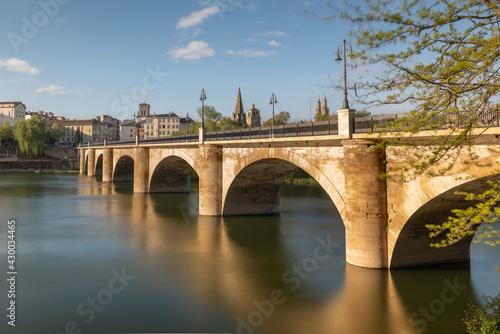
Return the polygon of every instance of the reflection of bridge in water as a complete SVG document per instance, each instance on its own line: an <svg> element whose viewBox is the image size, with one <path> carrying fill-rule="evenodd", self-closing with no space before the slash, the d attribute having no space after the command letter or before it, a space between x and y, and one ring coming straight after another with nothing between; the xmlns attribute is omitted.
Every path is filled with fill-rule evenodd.
<svg viewBox="0 0 500 334"><path fill-rule="evenodd" d="M327 261L326 267L335 267L333 279L329 274L328 279L338 281L340 286L334 289L336 294L327 295L332 288L316 289L312 277L301 282L300 287L293 289L294 284L282 279L282 275L298 262L292 259L282 235L284 231L277 218L260 221L245 217L221 217L189 215L190 223L184 224L179 209L196 204L195 196L172 197L138 194L128 196L125 191L119 200L106 201L108 210L115 215L130 216L131 249L136 253L146 255L144 262L149 263L148 258L165 259L176 271L163 270L145 265L141 277L161 289L164 284L174 278L182 277L182 284L200 309L224 307L226 314L233 314L235 330L244 322L254 329L254 333L358 333L417 334L426 329L434 333L449 330L450 322L457 322L457 314L461 314L469 299L474 297L468 265L448 267L445 275L438 270L426 268L386 271L372 270L343 264L343 251L335 251ZM274 305L268 316L264 314L261 321L256 304L265 305L265 301L269 301L271 292L281 290L285 299L282 303ZM100 186L81 188L81 195L114 195L119 184L104 183ZM445 293L445 299L453 302L441 301L441 297L447 286L445 281L455 282L467 287L454 297L454 293L448 289ZM113 221L123 229L128 220L121 222ZM310 276L321 276L320 269ZM241 328L241 333L250 332Z"/></svg>
<svg viewBox="0 0 500 334"><path fill-rule="evenodd" d="M91 176L102 175L102 182L129 181L134 183L134 193L189 192L190 170L194 170L199 175L199 214L210 216L254 215L279 213L279 188L290 172L299 167L311 175L329 195L342 217L346 233L346 261L354 265L372 268L389 268L469 260L470 237L447 248L431 248L425 224L444 222L454 208L464 207L468 204L455 195L456 191L480 192L488 180L500 179L499 175L484 177L495 171L500 158L498 140L499 128L489 128L471 146L471 153L477 156L477 164L469 164L469 157L463 152L459 155L452 170L454 174L435 176L422 175L407 183L385 182L379 176L388 169L409 166L398 147L388 145L382 148L376 143L392 134L380 137L376 134L353 133L354 116L346 110L339 112L336 134L312 136L254 139L212 140L207 142L202 134L197 142L169 143L159 142L121 143L81 148L80 173ZM411 136L411 140L445 134L439 131L424 131Z"/></svg>

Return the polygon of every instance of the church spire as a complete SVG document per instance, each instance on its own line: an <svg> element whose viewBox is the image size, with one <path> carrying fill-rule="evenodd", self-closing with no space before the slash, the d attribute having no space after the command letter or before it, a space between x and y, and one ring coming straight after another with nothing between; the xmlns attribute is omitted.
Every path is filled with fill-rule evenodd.
<svg viewBox="0 0 500 334"><path fill-rule="evenodd" d="M240 87L238 90L238 94L235 108L235 112L233 114L233 120L242 124L246 124L246 118L242 103L241 92Z"/></svg>

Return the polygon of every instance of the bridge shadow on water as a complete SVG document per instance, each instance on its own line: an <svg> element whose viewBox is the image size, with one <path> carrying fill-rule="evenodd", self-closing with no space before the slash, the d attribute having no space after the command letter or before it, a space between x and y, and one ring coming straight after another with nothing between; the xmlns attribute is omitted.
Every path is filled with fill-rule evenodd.
<svg viewBox="0 0 500 334"><path fill-rule="evenodd" d="M407 333L466 333L461 321L468 299L476 298L469 263L389 270L372 270L345 264L345 234L342 220L326 193L318 186L281 186L281 214L268 216L213 217L199 216L197 184L191 184L192 193L134 195L131 183L115 183L101 186L95 195L108 194L120 197L120 201L111 200L106 204L108 209L127 218L122 224L131 231L131 248L144 257L140 269L147 278L140 282L159 291L169 288L166 281L184 291L195 307L193 316L200 317L195 325L184 323L182 319L159 326L151 317L161 317L161 309L174 312L176 305L158 295L146 294L149 307L159 309L133 326L132 320L124 319L120 327L145 331L198 331L260 333ZM156 325L147 325L148 318Z"/></svg>

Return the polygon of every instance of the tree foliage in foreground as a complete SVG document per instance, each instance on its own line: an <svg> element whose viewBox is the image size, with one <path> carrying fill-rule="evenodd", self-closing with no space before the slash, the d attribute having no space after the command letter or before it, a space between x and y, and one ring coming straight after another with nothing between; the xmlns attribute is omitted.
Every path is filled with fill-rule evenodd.
<svg viewBox="0 0 500 334"><path fill-rule="evenodd" d="M406 116L391 123L391 131L417 132L426 129L448 129L453 136L436 137L427 141L428 153L408 146L406 152L413 164L411 173L400 172L403 177L425 173L444 173L450 169L458 156L482 130L477 129L491 126L500 116L500 106L498 98L500 87L500 5L497 1L483 0L434 0L430 1L366 0L362 3L345 1L343 9L337 9L334 3L327 6L341 13L336 16L326 16L326 20L340 18L356 24L358 28L352 32L357 46L354 53L357 67L369 65L377 70L373 75L374 79L358 83L354 88L358 101L368 106L393 104L398 105L409 104L412 111ZM484 194L473 196L483 204L464 210L455 210L454 215L441 227L437 225L428 225L434 237L444 232L447 236L446 244L454 243L467 234L478 229L479 240L496 239L498 245L498 230L494 234L491 229L497 221L494 211L500 197L500 183L492 182ZM438 164L444 168L435 168Z"/></svg>
<svg viewBox="0 0 500 334"><path fill-rule="evenodd" d="M467 332L473 334L500 334L500 292L496 297L486 296L482 296L486 304L482 307L478 307L471 300L465 313L465 319L463 319L467 329Z"/></svg>

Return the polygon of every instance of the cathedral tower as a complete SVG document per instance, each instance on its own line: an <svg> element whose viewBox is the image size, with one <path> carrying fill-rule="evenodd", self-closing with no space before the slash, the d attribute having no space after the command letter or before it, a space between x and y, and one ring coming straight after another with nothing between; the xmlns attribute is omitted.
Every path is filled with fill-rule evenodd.
<svg viewBox="0 0 500 334"><path fill-rule="evenodd" d="M240 88L239 87L238 93L237 100L234 113L233 114L232 119L233 121L238 122L244 125L247 125L246 120L245 113L243 107Z"/></svg>

